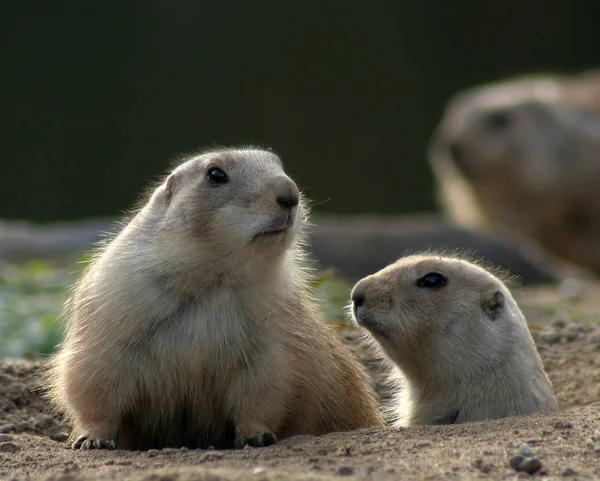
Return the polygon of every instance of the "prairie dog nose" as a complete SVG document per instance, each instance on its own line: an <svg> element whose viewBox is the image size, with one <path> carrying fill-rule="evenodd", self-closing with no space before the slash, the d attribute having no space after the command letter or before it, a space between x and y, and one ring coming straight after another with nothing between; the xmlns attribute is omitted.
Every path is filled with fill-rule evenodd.
<svg viewBox="0 0 600 481"><path fill-rule="evenodd" d="M365 298L365 294L361 291L353 291L352 294L351 298L355 308L356 309L364 304Z"/></svg>
<svg viewBox="0 0 600 481"><path fill-rule="evenodd" d="M363 287L359 282L352 290L350 295L352 302L352 309L354 316L358 321L359 318L359 310L364 304L366 295Z"/></svg>
<svg viewBox="0 0 600 481"><path fill-rule="evenodd" d="M296 185L292 180L285 176L280 176L275 180L274 189L277 203L284 208L291 209L299 204L299 191Z"/></svg>

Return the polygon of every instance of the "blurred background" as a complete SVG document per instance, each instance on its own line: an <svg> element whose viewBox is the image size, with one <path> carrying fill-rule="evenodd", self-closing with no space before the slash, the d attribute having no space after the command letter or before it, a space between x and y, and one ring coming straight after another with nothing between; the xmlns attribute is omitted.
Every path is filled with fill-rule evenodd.
<svg viewBox="0 0 600 481"><path fill-rule="evenodd" d="M405 252L431 246L468 247L521 276L525 284L558 280L534 250L516 250L494 234L488 236L441 221L404 223L406 214L443 216L436 201L434 177L427 159L428 144L451 96L470 87L515 76L540 73L574 74L600 65L600 2L596 0L505 0L501 2L426 0L418 2L358 1L284 2L278 1L106 0L102 2L24 0L0 4L1 105L0 240L0 357L34 357L51 352L61 336L56 319L68 294L67 287L85 266L79 255L107 225L92 219L113 219L130 208L146 185L167 170L174 159L199 149L250 144L271 148L283 158L286 169L313 202L319 228L310 240L316 258L343 275L322 274L316 281L328 318L341 324L351 282L386 265ZM341 222L352 214L401 215L401 223L361 219ZM31 227L53 221L78 221L78 227Z"/></svg>
<svg viewBox="0 0 600 481"><path fill-rule="evenodd" d="M531 72L579 72L600 60L600 4L597 0L515 1L496 2L424 0L419 2L355 1L300 2L223 0L218 2L140 0L92 2L69 0L58 2L25 0L1 4L2 106L0 120L2 159L0 182L0 218L45 221L116 215L129 207L149 180L167 169L171 159L199 148L248 143L271 147L282 156L288 170L315 203L316 212L355 213L405 213L436 210L432 175L425 161L427 143L449 97L463 88L504 77Z"/></svg>

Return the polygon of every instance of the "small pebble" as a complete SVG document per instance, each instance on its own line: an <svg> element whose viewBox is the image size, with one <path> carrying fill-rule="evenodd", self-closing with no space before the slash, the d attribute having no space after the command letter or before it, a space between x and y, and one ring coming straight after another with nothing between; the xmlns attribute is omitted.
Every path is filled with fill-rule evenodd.
<svg viewBox="0 0 600 481"><path fill-rule="evenodd" d="M568 422L558 421L554 424L554 428L557 429L571 429L573 428L573 424Z"/></svg>
<svg viewBox="0 0 600 481"><path fill-rule="evenodd" d="M518 455L513 457L509 460L509 464L511 468L518 472L524 471L529 474L534 474L542 468L542 465L538 458L532 457L525 457Z"/></svg>
<svg viewBox="0 0 600 481"><path fill-rule="evenodd" d="M558 333L547 333L542 336L542 340L548 344L556 344L560 342L562 338L562 336Z"/></svg>
<svg viewBox="0 0 600 481"><path fill-rule="evenodd" d="M53 416L41 413L37 415L36 415L33 422L34 426L38 428L43 428L48 426L54 422L54 420Z"/></svg>
<svg viewBox="0 0 600 481"><path fill-rule="evenodd" d="M13 431L15 431L16 428L14 424L3 424L5 425L0 425L0 433L5 433Z"/></svg>
<svg viewBox="0 0 600 481"><path fill-rule="evenodd" d="M519 450L522 455L526 457L530 457L533 456L534 452L532 448L527 444L523 444L522 446L521 444L520 450Z"/></svg>
<svg viewBox="0 0 600 481"><path fill-rule="evenodd" d="M24 422L18 423L15 428L18 432L20 432L32 430L35 428L34 423L31 421L26 421Z"/></svg>
<svg viewBox="0 0 600 481"><path fill-rule="evenodd" d="M256 475L265 473L267 468L260 466L253 469L252 473Z"/></svg>
<svg viewBox="0 0 600 481"><path fill-rule="evenodd" d="M477 459L473 464L474 467L478 469L482 472L485 473L489 473L491 470L492 466L490 464L484 463L485 462L481 459Z"/></svg>
<svg viewBox="0 0 600 481"><path fill-rule="evenodd" d="M147 451L147 456L151 458L156 457L159 453L159 451L155 449L151 449Z"/></svg>
<svg viewBox="0 0 600 481"><path fill-rule="evenodd" d="M4 452L13 453L18 452L20 449L20 445L14 442L0 442L0 452Z"/></svg>
<svg viewBox="0 0 600 481"><path fill-rule="evenodd" d="M340 467L337 472L338 475L342 476L346 476L353 475L354 473L354 468L346 466L342 467Z"/></svg>
<svg viewBox="0 0 600 481"><path fill-rule="evenodd" d="M579 323L573 323L573 324L569 326L569 329L575 332L581 333L585 333L589 332L593 330L593 327L587 324Z"/></svg>
<svg viewBox="0 0 600 481"><path fill-rule="evenodd" d="M562 476L572 476L577 474L576 471L569 467L567 467L562 470Z"/></svg>
<svg viewBox="0 0 600 481"><path fill-rule="evenodd" d="M533 474L537 472L542 468L542 464L539 459L535 458L526 458L521 465L521 470L524 471L529 474Z"/></svg>
<svg viewBox="0 0 600 481"><path fill-rule="evenodd" d="M73 462L69 462L65 463L66 467L63 469L63 473L67 474L68 473L75 472L80 470L80 468L78 464Z"/></svg>
<svg viewBox="0 0 600 481"><path fill-rule="evenodd" d="M566 341L569 342L574 342L579 336L580 335L576 332L569 332L565 337Z"/></svg>
<svg viewBox="0 0 600 481"><path fill-rule="evenodd" d="M509 463L510 467L516 471L520 471L520 468L525 458L520 455L519 455L512 457L509 461Z"/></svg>
<svg viewBox="0 0 600 481"><path fill-rule="evenodd" d="M8 442L13 441L13 438L11 436L4 434L0 434L0 442Z"/></svg>
<svg viewBox="0 0 600 481"><path fill-rule="evenodd" d="M595 453L600 453L600 444L596 444L593 449Z"/></svg>
<svg viewBox="0 0 600 481"><path fill-rule="evenodd" d="M223 455L219 454L207 454L202 458L202 462L212 462L217 461L223 458Z"/></svg>
<svg viewBox="0 0 600 481"><path fill-rule="evenodd" d="M59 442L66 442L69 437L68 433L64 432L58 432L60 433L55 433L50 435L49 437L53 440Z"/></svg>

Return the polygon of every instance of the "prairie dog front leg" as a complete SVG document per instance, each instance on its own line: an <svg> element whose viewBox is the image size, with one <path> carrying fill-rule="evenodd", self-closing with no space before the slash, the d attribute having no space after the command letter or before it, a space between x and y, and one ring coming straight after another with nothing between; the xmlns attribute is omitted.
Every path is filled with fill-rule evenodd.
<svg viewBox="0 0 600 481"><path fill-rule="evenodd" d="M271 445L277 442L277 437L276 433L286 412L287 400L293 393L291 383L288 378L288 372L286 364L273 361L278 356L269 356L269 352L260 357L259 366L253 366L251 370L245 368L237 372L231 381L226 403L233 416L235 427L235 436L234 447L239 449L247 445L258 447Z"/></svg>
<svg viewBox="0 0 600 481"><path fill-rule="evenodd" d="M93 388L82 389L77 379L77 372L72 372L66 379L65 393L68 400L76 409L74 419L74 427L70 439L72 449L116 449L119 419L115 414L115 410L113 404L110 384L105 380L91 378L82 382L94 384ZM116 385L111 388L116 390Z"/></svg>

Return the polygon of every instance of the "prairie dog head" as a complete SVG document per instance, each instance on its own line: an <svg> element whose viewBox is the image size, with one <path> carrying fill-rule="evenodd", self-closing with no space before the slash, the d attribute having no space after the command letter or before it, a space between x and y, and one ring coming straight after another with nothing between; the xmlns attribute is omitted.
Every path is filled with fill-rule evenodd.
<svg viewBox="0 0 600 481"><path fill-rule="evenodd" d="M463 93L450 102L432 148L432 162L443 162L435 157L445 155L468 181L486 184L501 182L503 178L510 177L511 181L534 192L559 189L560 184L571 177L587 145L596 143L600 138L600 117L561 100L558 84L544 80L519 83L510 83L486 87Z"/></svg>
<svg viewBox="0 0 600 481"><path fill-rule="evenodd" d="M574 105L563 95L560 82L551 78L535 78L502 82L467 90L450 101L431 143L429 156L444 207L454 220L469 227L498 224L535 237L551 231L554 236L560 235L568 227L569 220L588 200L581 200L592 187L582 188L600 175L600 169L597 159L600 154L600 115Z"/></svg>
<svg viewBox="0 0 600 481"><path fill-rule="evenodd" d="M352 315L358 324L366 328L381 345L387 353L407 375L423 379L436 373L467 375L466 370L485 369L503 361L504 354L512 349L516 331L525 328L525 321L509 291L502 282L487 271L464 260L438 256L413 255L405 257L380 271L359 281L352 290Z"/></svg>
<svg viewBox="0 0 600 481"><path fill-rule="evenodd" d="M301 195L296 185L285 173L279 158L271 152L249 148L215 151L196 156L178 166L153 193L148 203L142 210L141 223L146 219L154 220L149 225L161 251L172 251L182 260L186 258L191 261L200 255L206 261L228 258L233 265L249 257L275 258L282 255L296 240L304 222L305 210Z"/></svg>

